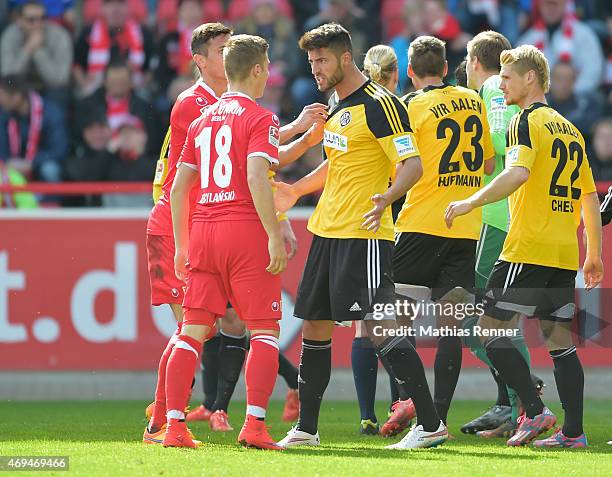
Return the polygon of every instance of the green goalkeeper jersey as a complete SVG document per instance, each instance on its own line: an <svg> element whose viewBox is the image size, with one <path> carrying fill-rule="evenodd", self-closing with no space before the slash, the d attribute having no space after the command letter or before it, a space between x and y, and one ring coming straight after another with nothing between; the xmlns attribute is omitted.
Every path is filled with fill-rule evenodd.
<svg viewBox="0 0 612 477"><path fill-rule="evenodd" d="M491 137L495 151L495 168L493 174L484 176L484 185L489 183L505 168L505 162L506 132L511 118L521 110L517 105L507 106L505 102L503 93L500 88L501 79L499 75L494 75L487 79L483 84L479 92L485 104ZM483 223L493 226L504 231L508 231L509 220L508 203L506 199L495 202L483 207L482 217Z"/></svg>

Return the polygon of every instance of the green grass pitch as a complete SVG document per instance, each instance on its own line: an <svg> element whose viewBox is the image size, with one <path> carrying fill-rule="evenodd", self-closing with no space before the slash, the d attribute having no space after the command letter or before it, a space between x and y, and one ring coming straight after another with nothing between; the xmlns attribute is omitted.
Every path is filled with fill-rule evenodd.
<svg viewBox="0 0 612 477"><path fill-rule="evenodd" d="M396 441L358 434L358 410L356 402L324 402L320 421L321 447L292 449L281 453L241 448L236 439L244 414L244 403L232 403L230 418L236 430L229 434L211 433L206 423L196 423L191 426L196 436L206 443L198 450L182 449L166 449L157 445L145 445L140 441L144 427L144 408L147 402L101 401L97 402L1 403L0 408L0 455L65 455L70 457L69 472L12 472L4 475L111 476L238 476L245 477L266 476L398 476L477 476L612 476L612 446L606 444L612 437L612 401L586 401L585 406L585 423L590 446L587 450L559 450L547 451L530 448L507 448L502 440L485 440L459 433L460 425L477 415L491 403L486 402L458 401L454 403L449 417L450 429L455 439L436 449L401 452L384 450L384 445ZM282 403L276 402L271 405L268 419L273 437L281 439L290 426L280 421ZM378 402L379 420L386 415L384 402ZM558 417L562 415L558 406L552 406Z"/></svg>

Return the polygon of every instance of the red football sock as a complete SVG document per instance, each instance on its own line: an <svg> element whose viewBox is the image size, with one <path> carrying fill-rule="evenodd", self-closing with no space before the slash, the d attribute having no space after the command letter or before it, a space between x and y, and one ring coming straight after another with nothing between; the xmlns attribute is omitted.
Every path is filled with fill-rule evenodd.
<svg viewBox="0 0 612 477"><path fill-rule="evenodd" d="M245 375L247 398L247 413L258 418L264 418L269 399L274 387L278 370L278 357L279 351L278 338L271 335L261 334L252 336L250 343L250 350L246 364Z"/></svg>
<svg viewBox="0 0 612 477"><path fill-rule="evenodd" d="M166 422L166 401L165 384L167 363L175 343L180 333L180 327L181 323L179 322L177 329L168 342L166 347L160 359L158 367L158 374L155 395L155 403L151 421L151 429L158 429L162 424Z"/></svg>
<svg viewBox="0 0 612 477"><path fill-rule="evenodd" d="M202 348L202 343L195 339L185 335L180 335L177 340L168 361L166 372L166 400L167 418L169 423L170 418L179 419L184 418L184 412L189 396L196 365Z"/></svg>

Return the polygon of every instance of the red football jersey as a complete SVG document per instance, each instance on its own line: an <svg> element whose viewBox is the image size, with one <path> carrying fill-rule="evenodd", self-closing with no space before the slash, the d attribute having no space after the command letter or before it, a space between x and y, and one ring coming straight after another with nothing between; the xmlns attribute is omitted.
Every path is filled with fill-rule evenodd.
<svg viewBox="0 0 612 477"><path fill-rule="evenodd" d="M181 93L173 106L170 119L170 139L168 159L168 172L162 187L162 194L152 211L148 222L147 233L154 235L162 235L173 236L170 200L170 193L176 172L176 167L187 135L187 131L191 123L201 115L204 108L217 102L219 99L208 85L200 79L196 84ZM194 187L190 197L191 204L195 204L199 193L199 187ZM194 212L193 206L190 213Z"/></svg>
<svg viewBox="0 0 612 477"><path fill-rule="evenodd" d="M189 128L187 136L179 162L200 171L200 193L192 221L243 220L259 220L247 182L247 161L254 156L262 156L272 164L278 164L278 150L280 139L280 124L277 116L259 105L243 93L232 92L224 94L218 102L205 110L200 118L193 122Z"/></svg>

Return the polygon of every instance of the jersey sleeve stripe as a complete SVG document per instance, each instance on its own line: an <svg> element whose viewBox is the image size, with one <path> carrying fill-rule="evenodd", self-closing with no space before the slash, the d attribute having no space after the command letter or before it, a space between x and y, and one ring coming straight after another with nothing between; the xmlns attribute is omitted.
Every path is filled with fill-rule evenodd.
<svg viewBox="0 0 612 477"><path fill-rule="evenodd" d="M512 120L509 129L510 134L509 135L509 146L513 146L517 145L517 134L516 136L517 122L518 116L514 116Z"/></svg>
<svg viewBox="0 0 612 477"><path fill-rule="evenodd" d="M389 103L389 107L391 110L393 114L393 116L396 122L398 130L399 133L404 132L399 114L395 105L392 99L389 95L384 95L385 100Z"/></svg>
<svg viewBox="0 0 612 477"><path fill-rule="evenodd" d="M248 153L247 159L258 156L258 157L262 157L272 164L273 165L279 164L279 163L278 159L274 158L265 152L253 152L249 154Z"/></svg>
<svg viewBox="0 0 612 477"><path fill-rule="evenodd" d="M391 97L392 101L395 105L397 111L400 118L400 123L402 127L403 132L412 132L409 119L407 106L398 98Z"/></svg>
<svg viewBox="0 0 612 477"><path fill-rule="evenodd" d="M376 92L371 84L365 88L365 92L374 99L379 102L385 114L387 121L391 128L393 134L397 134L394 123L391 119L388 111L386 107Z"/></svg>
<svg viewBox="0 0 612 477"><path fill-rule="evenodd" d="M383 101L381 97L371 85L368 85L365 89L366 93L379 102L384 112L388 122L391 127L393 134L398 134L397 126L393 120L391 116L387 106Z"/></svg>
<svg viewBox="0 0 612 477"><path fill-rule="evenodd" d="M167 158L169 154L169 146L171 137L170 132L171 134L171 129L172 128L168 127L162 146L160 153L159 159L163 159L162 160Z"/></svg>
<svg viewBox="0 0 612 477"><path fill-rule="evenodd" d="M517 123L517 141L519 145L523 145L531 148L532 147L530 135L529 120L529 114L532 110L527 110L522 113Z"/></svg>
<svg viewBox="0 0 612 477"><path fill-rule="evenodd" d="M392 116L395 121L395 124L399 133L403 132L403 128L401 124L401 120L396 107L393 102L392 98L388 93L388 92L381 88L377 86L375 86L380 95L388 106Z"/></svg>
<svg viewBox="0 0 612 477"><path fill-rule="evenodd" d="M197 165L185 162L178 162L177 164L177 168L183 165L193 170L198 171L199 171L199 169Z"/></svg>

